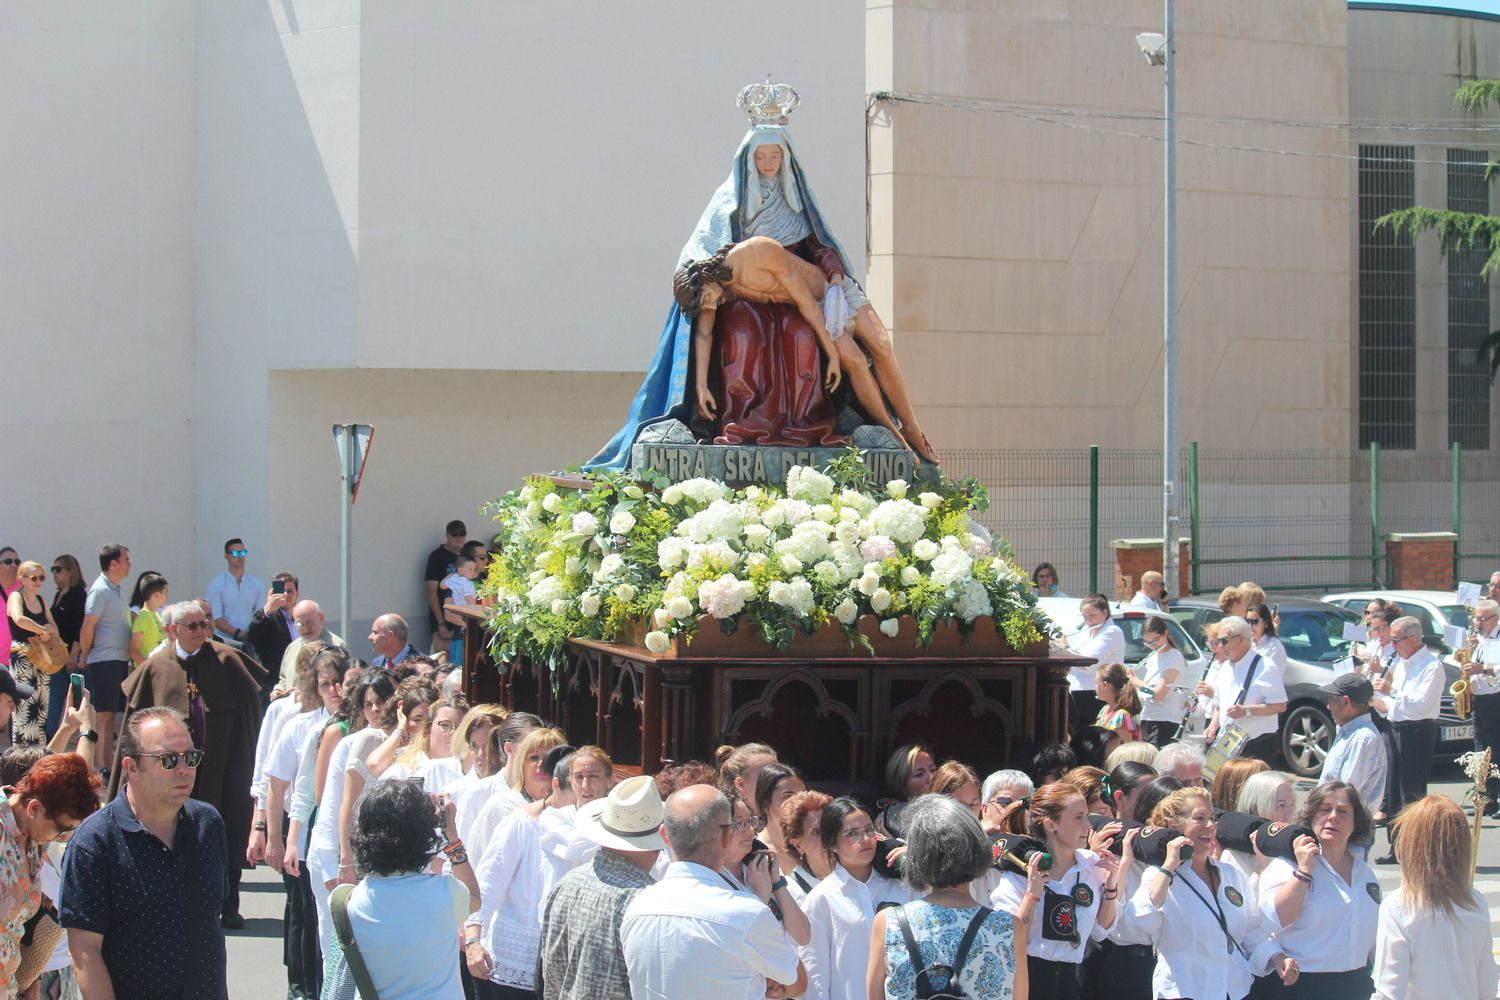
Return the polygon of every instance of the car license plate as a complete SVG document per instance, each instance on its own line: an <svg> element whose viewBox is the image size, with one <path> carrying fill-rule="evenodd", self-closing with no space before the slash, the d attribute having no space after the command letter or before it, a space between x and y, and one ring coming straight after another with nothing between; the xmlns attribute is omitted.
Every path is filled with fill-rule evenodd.
<svg viewBox="0 0 1500 1000"><path fill-rule="evenodd" d="M1440 741L1447 742L1461 740L1472 740L1474 733L1473 723L1457 725L1440 727Z"/></svg>

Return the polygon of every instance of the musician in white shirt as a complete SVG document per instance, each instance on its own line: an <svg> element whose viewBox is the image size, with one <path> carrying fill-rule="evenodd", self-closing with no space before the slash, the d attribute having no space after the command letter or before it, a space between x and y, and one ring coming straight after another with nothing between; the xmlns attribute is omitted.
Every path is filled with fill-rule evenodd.
<svg viewBox="0 0 1500 1000"><path fill-rule="evenodd" d="M1229 658L1217 672L1212 695L1212 713L1204 738L1211 744L1224 727L1232 724L1245 731L1249 737L1239 755L1256 757L1272 764L1277 752L1278 714L1286 708L1288 699L1283 683L1283 674L1273 661L1252 650L1251 627L1242 617L1230 616L1220 621L1217 643L1223 644Z"/></svg>
<svg viewBox="0 0 1500 1000"><path fill-rule="evenodd" d="M1413 616L1402 616L1391 624L1391 635L1399 658L1393 669L1375 683L1375 706L1385 712L1392 725L1396 749L1391 776L1399 793L1398 808L1425 796L1438 732L1437 720L1446 677L1442 662L1423 642L1421 622ZM1396 863L1393 851L1376 861L1380 864Z"/></svg>
<svg viewBox="0 0 1500 1000"><path fill-rule="evenodd" d="M1500 762L1500 605L1493 599L1478 601L1474 611L1473 624L1480 641L1471 662L1463 666L1462 671L1471 688L1475 748L1480 751L1490 747L1494 759ZM1485 810L1486 817L1500 817L1500 776L1493 771L1488 783L1489 801ZM1500 595L1492 585L1491 592Z"/></svg>

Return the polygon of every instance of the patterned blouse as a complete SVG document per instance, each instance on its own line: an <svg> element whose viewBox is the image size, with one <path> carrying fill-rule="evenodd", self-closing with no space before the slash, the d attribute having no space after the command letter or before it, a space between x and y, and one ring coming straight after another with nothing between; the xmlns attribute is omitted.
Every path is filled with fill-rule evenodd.
<svg viewBox="0 0 1500 1000"><path fill-rule="evenodd" d="M1016 953L1012 915L995 909L988 914L970 947L964 967L956 973L959 984L968 996L977 1000L1011 1000L1016 970ZM958 909L917 900L904 904L904 909L926 968L939 963L951 964L966 929L978 910L977 906ZM898 920L893 912L887 915L885 951L886 978L885 993L888 1000L915 1000L917 970L913 968ZM930 976L930 983L936 990L948 987L948 976L936 973Z"/></svg>
<svg viewBox="0 0 1500 1000"><path fill-rule="evenodd" d="M0 997L11 1000L17 997L15 975L20 963L20 942L26 921L37 911L41 902L41 893L37 879L41 866L41 853L36 846L22 846L20 831L12 812L4 800L0 798L0 911L8 911L20 894L21 904L18 910L0 926Z"/></svg>

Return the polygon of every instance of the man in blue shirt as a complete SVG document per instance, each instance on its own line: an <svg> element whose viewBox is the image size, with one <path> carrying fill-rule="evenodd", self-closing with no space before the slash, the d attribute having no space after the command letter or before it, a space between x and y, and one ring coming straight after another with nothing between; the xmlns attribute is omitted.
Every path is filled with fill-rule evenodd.
<svg viewBox="0 0 1500 1000"><path fill-rule="evenodd" d="M131 628L129 610L122 593L122 584L131 571L130 551L122 545L110 544L101 549L99 560L101 574L88 589L85 601L85 614L80 634L80 662L85 665L85 677L101 737L95 749L95 766L100 769L109 767L114 752L114 716L125 708L121 685L128 672L129 662L128 650Z"/></svg>
<svg viewBox="0 0 1500 1000"><path fill-rule="evenodd" d="M1318 690L1328 696L1328 708L1338 728L1319 778L1319 785L1336 779L1353 785L1370 811L1378 810L1384 794L1388 768L1385 744L1370 715L1370 703L1374 693L1372 684L1365 676L1352 672L1339 675Z"/></svg>
<svg viewBox="0 0 1500 1000"><path fill-rule="evenodd" d="M121 766L127 782L122 793L79 826L63 858L60 922L66 929L78 984L84 996L147 997L187 997L228 1000L226 950L219 917L227 891L224 824L214 807L190 798L201 756L194 746L184 717L173 709L154 706L129 715L120 742Z"/></svg>

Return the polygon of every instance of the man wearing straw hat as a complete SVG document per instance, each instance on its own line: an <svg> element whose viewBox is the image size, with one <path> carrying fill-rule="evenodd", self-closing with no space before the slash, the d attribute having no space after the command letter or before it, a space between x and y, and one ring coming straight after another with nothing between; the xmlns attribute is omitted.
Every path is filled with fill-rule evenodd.
<svg viewBox="0 0 1500 1000"><path fill-rule="evenodd" d="M549 895L544 908L537 994L546 1000L588 1000L631 996L620 933L626 907L641 889L652 884L651 871L665 845L659 832L665 816L663 802L652 778L641 775L619 783L605 798L594 800L579 809L575 824L580 834L601 846L591 862L568 873Z"/></svg>

